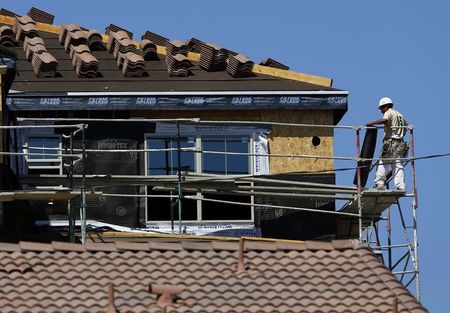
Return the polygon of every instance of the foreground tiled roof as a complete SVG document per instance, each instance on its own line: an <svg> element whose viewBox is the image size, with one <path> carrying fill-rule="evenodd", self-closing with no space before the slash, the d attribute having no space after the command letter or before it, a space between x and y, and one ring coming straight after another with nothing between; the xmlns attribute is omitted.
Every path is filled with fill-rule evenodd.
<svg viewBox="0 0 450 313"><path fill-rule="evenodd" d="M380 262L371 251L348 241L336 241L332 243L308 242L217 241L183 241L163 242L130 243L118 242L113 244L97 243L82 245L61 243L43 244L24 242L17 244L0 244L0 307L2 313L16 312L427 312Z"/></svg>

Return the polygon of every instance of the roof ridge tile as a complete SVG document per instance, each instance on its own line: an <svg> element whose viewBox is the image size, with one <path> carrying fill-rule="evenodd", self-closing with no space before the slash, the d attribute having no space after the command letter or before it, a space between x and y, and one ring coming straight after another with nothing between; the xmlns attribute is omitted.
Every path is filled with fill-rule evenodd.
<svg viewBox="0 0 450 313"><path fill-rule="evenodd" d="M51 244L41 243L26 241L20 241L18 245L20 246L21 251L28 251L45 252L43 251L53 252L54 250L52 245Z"/></svg>
<svg viewBox="0 0 450 313"><path fill-rule="evenodd" d="M149 245L146 243L127 242L125 241L117 241L115 242L115 246L118 250L135 251L149 251L150 249Z"/></svg>
<svg viewBox="0 0 450 313"><path fill-rule="evenodd" d="M55 252L56 251L67 251L80 252L84 252L86 251L86 247L85 246L81 244L64 242L56 241L52 241L51 244Z"/></svg>

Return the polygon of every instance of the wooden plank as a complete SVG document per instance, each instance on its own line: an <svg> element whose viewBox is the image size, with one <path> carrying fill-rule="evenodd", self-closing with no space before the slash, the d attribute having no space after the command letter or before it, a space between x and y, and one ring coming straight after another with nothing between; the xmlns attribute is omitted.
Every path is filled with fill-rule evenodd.
<svg viewBox="0 0 450 313"><path fill-rule="evenodd" d="M314 84L327 87L332 87L333 79L309 74L285 70L258 65L254 65L253 72L256 73L268 75L278 77L300 81Z"/></svg>
<svg viewBox="0 0 450 313"><path fill-rule="evenodd" d="M72 200L80 196L80 192L70 191L4 191L0 193L0 202L8 202L16 200L23 200L46 201L51 201L49 200L58 201L63 201ZM97 199L103 194L100 192L87 192L85 197L89 200L93 200Z"/></svg>
<svg viewBox="0 0 450 313"><path fill-rule="evenodd" d="M12 25L14 24L14 18L12 17L0 15L0 22L1 24Z"/></svg>
<svg viewBox="0 0 450 313"><path fill-rule="evenodd" d="M362 196L361 200L362 204L362 210L363 216L373 217L378 216L386 209L393 204L396 203L398 198L403 196L406 194L402 191L390 190L375 190L370 189L362 192ZM348 206L344 207L342 211L348 213L358 213L358 203L355 195L355 200L351 202Z"/></svg>

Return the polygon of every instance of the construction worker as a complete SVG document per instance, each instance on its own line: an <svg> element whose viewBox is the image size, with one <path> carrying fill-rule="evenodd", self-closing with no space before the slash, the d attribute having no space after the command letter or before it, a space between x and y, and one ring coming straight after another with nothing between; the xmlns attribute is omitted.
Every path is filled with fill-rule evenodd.
<svg viewBox="0 0 450 313"><path fill-rule="evenodd" d="M404 169L402 161L397 158L405 157L407 150L407 144L402 140L406 132L406 128L401 128L408 125L408 124L402 114L393 109L393 101L388 97L384 97L380 99L378 107L383 115L383 117L370 123L367 123L366 126L384 125L384 132L383 143L380 156L381 159L378 164L375 180L375 188L381 190L385 188L386 176L391 168L394 179L394 183L397 190L406 191L404 175ZM383 160L383 158L397 159L395 160Z"/></svg>

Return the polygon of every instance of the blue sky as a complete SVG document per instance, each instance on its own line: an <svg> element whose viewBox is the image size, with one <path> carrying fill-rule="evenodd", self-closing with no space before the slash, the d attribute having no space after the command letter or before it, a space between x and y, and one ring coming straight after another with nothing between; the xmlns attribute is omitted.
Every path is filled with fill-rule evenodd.
<svg viewBox="0 0 450 313"><path fill-rule="evenodd" d="M416 128L416 155L420 156L450 151L450 141L447 122L450 111L447 95L450 71L450 17L450 1L391 0L365 1L356 0L276 1L263 0L257 1L145 1L2 1L0 6L20 14L25 14L32 5L56 15L55 25L74 22L88 28L95 28L102 32L110 22L131 30L137 39L147 29L173 39L188 39L193 36L245 54L256 62L271 57L289 65L292 70L334 78L334 87L350 91L349 111L340 123L346 125L361 125L381 117L376 105L382 96L391 96L395 105ZM422 289L422 303L433 312L445 312L449 290L450 272L449 268L450 248L446 225L450 220L450 210L445 197L450 190L449 158L417 161L417 181L419 192L419 230ZM336 131L336 155L353 155L355 150L353 136ZM349 175L343 176L339 183L351 184ZM82 10L89 5L89 14Z"/></svg>

